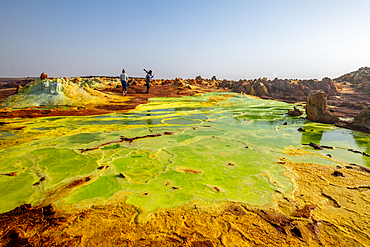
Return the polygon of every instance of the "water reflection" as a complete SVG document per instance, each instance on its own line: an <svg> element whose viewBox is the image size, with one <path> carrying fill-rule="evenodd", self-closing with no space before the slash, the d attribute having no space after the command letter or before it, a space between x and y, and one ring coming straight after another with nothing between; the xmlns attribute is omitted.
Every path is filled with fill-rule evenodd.
<svg viewBox="0 0 370 247"><path fill-rule="evenodd" d="M146 123L149 127L150 126L153 124L151 117L150 111L151 113L150 109L149 112L148 110L146 115L147 117Z"/></svg>
<svg viewBox="0 0 370 247"><path fill-rule="evenodd" d="M362 133L357 132L353 132L353 136L358 146L363 148L366 153L369 154L370 154L370 135L366 135Z"/></svg>
<svg viewBox="0 0 370 247"><path fill-rule="evenodd" d="M321 142L324 130L321 130L316 128L312 128L312 124L306 123L307 124L303 124L303 130L300 131L302 135L301 142L303 144L307 144L311 143L320 144Z"/></svg>

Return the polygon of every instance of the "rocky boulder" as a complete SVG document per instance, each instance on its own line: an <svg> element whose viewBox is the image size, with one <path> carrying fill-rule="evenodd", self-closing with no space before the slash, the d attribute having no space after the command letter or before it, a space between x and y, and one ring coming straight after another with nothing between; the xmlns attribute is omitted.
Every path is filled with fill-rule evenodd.
<svg viewBox="0 0 370 247"><path fill-rule="evenodd" d="M191 78L187 79L187 83L190 85L196 85L197 83L195 79L189 79Z"/></svg>
<svg viewBox="0 0 370 247"><path fill-rule="evenodd" d="M306 110L307 118L307 119L315 122L326 123L331 124L339 122L339 118L336 116L330 113L327 108L327 97L324 91L322 90L312 90L309 94L307 98Z"/></svg>
<svg viewBox="0 0 370 247"><path fill-rule="evenodd" d="M195 79L196 81L200 81L204 79L199 75L199 77L198 75Z"/></svg>
<svg viewBox="0 0 370 247"><path fill-rule="evenodd" d="M244 86L247 85L247 82L242 80L240 80L236 83L234 83L236 84L232 86L234 87L232 91L232 92L236 92L239 93L244 92L245 94L244 89L245 91Z"/></svg>
<svg viewBox="0 0 370 247"><path fill-rule="evenodd" d="M319 82L319 85L320 89L324 90L324 92L328 95L337 95L338 93L337 88L333 81L330 78L326 77L322 79L323 80Z"/></svg>
<svg viewBox="0 0 370 247"><path fill-rule="evenodd" d="M360 112L355 118L354 121L354 125L355 125L367 128L368 129L370 129L370 106L368 106Z"/></svg>
<svg viewBox="0 0 370 247"><path fill-rule="evenodd" d="M18 94L19 92L23 87L21 85L17 85L17 88L15 94Z"/></svg>
<svg viewBox="0 0 370 247"><path fill-rule="evenodd" d="M185 83L183 79L181 78L175 78L175 80L173 84L174 86L179 87L185 87L186 84Z"/></svg>
<svg viewBox="0 0 370 247"><path fill-rule="evenodd" d="M42 72L41 76L40 74L40 79L43 80L48 78L48 77L46 73Z"/></svg>
<svg viewBox="0 0 370 247"><path fill-rule="evenodd" d="M269 93L268 92L268 91L266 87L263 83L259 82L256 82L252 84L252 86L251 90L252 90L252 88L255 93L255 95L259 96L263 96Z"/></svg>
<svg viewBox="0 0 370 247"><path fill-rule="evenodd" d="M299 116L303 114L304 113L300 110L295 106L294 105L294 110L289 110L287 113L288 115L293 116Z"/></svg>

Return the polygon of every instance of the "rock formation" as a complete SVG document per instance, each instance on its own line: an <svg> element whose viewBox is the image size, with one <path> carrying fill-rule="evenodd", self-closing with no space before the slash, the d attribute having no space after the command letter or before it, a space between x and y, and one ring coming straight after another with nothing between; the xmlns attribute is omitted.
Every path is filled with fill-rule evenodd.
<svg viewBox="0 0 370 247"><path fill-rule="evenodd" d="M293 116L299 116L303 114L304 113L295 106L293 106L294 108L294 110L289 110L287 113L288 115Z"/></svg>
<svg viewBox="0 0 370 247"><path fill-rule="evenodd" d="M17 85L17 88L15 94L19 93L19 92L22 88L22 86L21 85Z"/></svg>
<svg viewBox="0 0 370 247"><path fill-rule="evenodd" d="M234 89L231 91L236 92L241 92L252 95L261 96L268 94L268 90L265 85L265 84L259 81L252 81L238 80L240 81L236 83Z"/></svg>
<svg viewBox="0 0 370 247"><path fill-rule="evenodd" d="M370 107L368 106L360 112L355 118L354 121L354 125L355 125L367 128L368 129L370 129Z"/></svg>
<svg viewBox="0 0 370 247"><path fill-rule="evenodd" d="M330 78L326 77L325 78L324 77L320 83L319 81L319 88L325 91L325 93L332 95L337 95L338 93L336 85L334 83Z"/></svg>
<svg viewBox="0 0 370 247"><path fill-rule="evenodd" d="M356 71L348 73L335 79L334 80L339 83L348 85L348 84L354 89L358 91L367 92L365 93L370 93L370 68L368 67L364 67L360 68Z"/></svg>
<svg viewBox="0 0 370 247"><path fill-rule="evenodd" d="M0 104L0 108L24 108L38 106L49 106L68 105L73 106L100 105L105 104L114 98L116 96L109 96L94 89L106 88L109 81L103 79L93 78L89 79L85 78L76 83L74 78L69 79L65 78L58 78L56 79L46 79L42 80L38 79L28 84L24 87L17 89L17 93L8 97ZM114 83L114 85L119 84L118 79Z"/></svg>
<svg viewBox="0 0 370 247"><path fill-rule="evenodd" d="M363 67L361 68L360 68L356 71L348 73L335 79L335 81L339 82L343 82L344 81L353 83L358 84L366 82L370 82L370 68L368 67Z"/></svg>
<svg viewBox="0 0 370 247"><path fill-rule="evenodd" d="M339 118L337 116L333 115L328 111L327 106L327 97L324 91L322 90L314 90L309 93L309 94L307 98L307 102L306 109L307 119L315 122L326 123L331 124L339 122Z"/></svg>
<svg viewBox="0 0 370 247"><path fill-rule="evenodd" d="M40 79L43 80L48 78L48 77L46 73L42 72L41 76L40 74Z"/></svg>
<svg viewBox="0 0 370 247"><path fill-rule="evenodd" d="M266 78L262 78L251 80L240 80L237 82L225 80L221 81L218 81L218 87L231 88L233 92L242 92L246 94L254 95L259 96L264 96L272 98L285 98L288 100L294 98L297 100L301 100L297 98L299 98L307 96L311 90L323 90L326 95L330 96L334 95L338 95L337 87L334 82L330 78L324 77L321 82L315 79L307 80L277 79L277 78L271 81Z"/></svg>

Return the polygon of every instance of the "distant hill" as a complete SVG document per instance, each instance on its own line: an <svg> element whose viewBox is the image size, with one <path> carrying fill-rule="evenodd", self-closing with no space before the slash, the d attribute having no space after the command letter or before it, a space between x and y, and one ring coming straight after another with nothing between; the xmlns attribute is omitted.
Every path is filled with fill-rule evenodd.
<svg viewBox="0 0 370 247"><path fill-rule="evenodd" d="M361 68L360 68L356 71L348 73L333 80L337 82L337 83L346 84L348 85L355 90L359 92L368 93L370 93L370 68L368 67L363 67Z"/></svg>
<svg viewBox="0 0 370 247"><path fill-rule="evenodd" d="M334 79L337 82L349 82L355 84L360 84L368 82L370 82L370 68L368 67L363 67L361 68L360 68L356 71L351 72Z"/></svg>

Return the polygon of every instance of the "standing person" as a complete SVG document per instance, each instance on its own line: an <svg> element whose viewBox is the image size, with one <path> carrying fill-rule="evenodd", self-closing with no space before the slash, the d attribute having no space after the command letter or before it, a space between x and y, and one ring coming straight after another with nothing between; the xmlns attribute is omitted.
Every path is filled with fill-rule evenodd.
<svg viewBox="0 0 370 247"><path fill-rule="evenodd" d="M149 70L149 72L145 69L143 70L147 73L145 79L146 77L146 81L147 91L144 93L149 93L151 79L155 76L153 75L152 74L152 70Z"/></svg>
<svg viewBox="0 0 370 247"><path fill-rule="evenodd" d="M126 74L124 69L123 69L121 74L120 77L121 82L122 86L122 93L123 95L127 95L127 84L128 78L127 74Z"/></svg>

